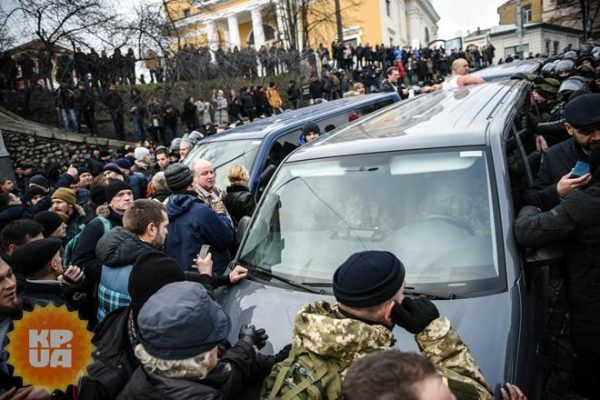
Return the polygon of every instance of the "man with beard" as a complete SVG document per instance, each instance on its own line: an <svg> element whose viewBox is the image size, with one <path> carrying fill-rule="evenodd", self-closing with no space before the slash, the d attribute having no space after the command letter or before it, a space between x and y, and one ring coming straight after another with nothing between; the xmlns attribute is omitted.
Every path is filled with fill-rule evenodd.
<svg viewBox="0 0 600 400"><path fill-rule="evenodd" d="M571 138L548 149L543 158L539 171L531 188L525 195L526 204L535 206L544 211L549 210L559 204L560 199L565 197L569 193L588 184L591 178L589 173L576 177L572 176L572 170L578 161L588 163L591 150L600 142L600 94L589 94L576 97L565 106L565 127Z"/></svg>
<svg viewBox="0 0 600 400"><path fill-rule="evenodd" d="M116 227L101 238L96 247L96 254L101 265L101 276L98 289L98 307L97 318L99 322L112 310L129 305L131 299L127 287L130 273L137 258L146 252L159 252L163 247L168 230L169 220L166 208L162 203L149 199L138 199L123 213L123 226Z"/></svg>

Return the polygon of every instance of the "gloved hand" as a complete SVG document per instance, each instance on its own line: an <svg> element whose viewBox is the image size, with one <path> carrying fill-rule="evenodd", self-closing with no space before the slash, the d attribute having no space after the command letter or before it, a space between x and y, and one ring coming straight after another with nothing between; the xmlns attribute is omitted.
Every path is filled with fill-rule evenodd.
<svg viewBox="0 0 600 400"><path fill-rule="evenodd" d="M423 298L412 298L406 297L401 304L397 302L393 307L391 316L394 323L402 327L413 334L417 334L421 332L434 320L440 316L436 306L430 300Z"/></svg>
<svg viewBox="0 0 600 400"><path fill-rule="evenodd" d="M252 325L242 325L239 334L239 340L249 344L252 346L256 346L259 350L263 348L268 338L264 329L257 329Z"/></svg>
<svg viewBox="0 0 600 400"><path fill-rule="evenodd" d="M284 360L288 357L291 350L291 344L288 344L282 348L274 357L275 363L280 362Z"/></svg>

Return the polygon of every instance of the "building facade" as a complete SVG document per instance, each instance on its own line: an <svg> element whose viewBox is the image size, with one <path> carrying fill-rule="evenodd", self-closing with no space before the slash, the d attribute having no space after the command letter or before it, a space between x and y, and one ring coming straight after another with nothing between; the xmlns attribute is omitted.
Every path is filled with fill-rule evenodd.
<svg viewBox="0 0 600 400"><path fill-rule="evenodd" d="M304 3L297 0L285 1L279 0L169 0L166 6L166 18L171 31L173 51L185 45L202 46L209 46L212 50L240 48L252 45L256 48L266 45L276 45L288 48L296 45L300 50L308 46L315 48L321 43L326 47L337 38L334 4L334 0L314 0L308 3L306 13L302 13L300 8L292 10L288 8ZM342 18L344 41L353 44L380 44L418 47L426 45L437 38L439 16L429 0L340 0Z"/></svg>

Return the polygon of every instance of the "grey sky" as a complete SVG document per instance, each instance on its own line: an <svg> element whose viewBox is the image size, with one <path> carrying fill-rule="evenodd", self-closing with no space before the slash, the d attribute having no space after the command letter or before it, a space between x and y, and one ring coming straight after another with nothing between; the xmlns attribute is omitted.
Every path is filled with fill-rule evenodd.
<svg viewBox="0 0 600 400"><path fill-rule="evenodd" d="M439 27L438 36L441 39L450 39L456 37L458 32L465 34L469 31L475 31L479 26L482 30L499 24L499 16L497 12L497 7L507 0L431 0L434 7L441 18L438 23Z"/></svg>

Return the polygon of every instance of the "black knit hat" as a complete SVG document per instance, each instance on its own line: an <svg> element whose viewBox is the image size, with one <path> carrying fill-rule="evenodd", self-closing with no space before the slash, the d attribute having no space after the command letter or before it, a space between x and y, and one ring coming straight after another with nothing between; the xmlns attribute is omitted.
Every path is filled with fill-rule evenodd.
<svg viewBox="0 0 600 400"><path fill-rule="evenodd" d="M52 259L58 252L62 245L62 241L55 238L46 238L48 239L35 240L18 247L12 254L11 259L14 270L24 274L26 277L42 270Z"/></svg>
<svg viewBox="0 0 600 400"><path fill-rule="evenodd" d="M40 223L44 227L42 232L45 239L49 236L60 227L62 223L62 219L57 213L50 211L42 211L35 215L34 220Z"/></svg>
<svg viewBox="0 0 600 400"><path fill-rule="evenodd" d="M26 189L25 194L25 196L30 200L34 198L35 196L40 195L45 196L47 193L41 187L37 186L30 186Z"/></svg>
<svg viewBox="0 0 600 400"><path fill-rule="evenodd" d="M307 122L302 128L302 135L305 135L311 132L317 133L319 134L321 133L320 130L319 126L315 123L313 122Z"/></svg>
<svg viewBox="0 0 600 400"><path fill-rule="evenodd" d="M114 181L107 185L104 191L105 193L105 199L106 203L110 203L113 198L121 191L126 190L132 190L130 185L120 180L114 180Z"/></svg>
<svg viewBox="0 0 600 400"><path fill-rule="evenodd" d="M128 284L128 289L131 299L131 305L134 318L136 317L144 303L155 293L161 288L169 283L185 281L185 274L178 266L174 259L160 252L149 251L137 258L130 274Z"/></svg>
<svg viewBox="0 0 600 400"><path fill-rule="evenodd" d="M29 184L34 184L47 188L49 187L49 183L47 178L41 174L37 174L32 176L29 180Z"/></svg>
<svg viewBox="0 0 600 400"><path fill-rule="evenodd" d="M404 280L405 274L404 266L394 254L384 251L366 251L353 254L335 271L333 279L333 290L336 300L347 306L361 308L369 307L381 304L390 299L398 292Z"/></svg>
<svg viewBox="0 0 600 400"><path fill-rule="evenodd" d="M193 180L193 176L191 170L185 165L180 163L176 163L168 166L165 172L165 178L168 186L171 191L175 192L185 190L191 184Z"/></svg>

